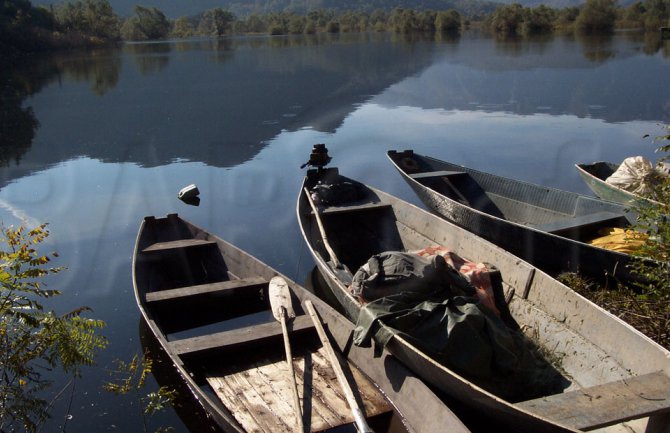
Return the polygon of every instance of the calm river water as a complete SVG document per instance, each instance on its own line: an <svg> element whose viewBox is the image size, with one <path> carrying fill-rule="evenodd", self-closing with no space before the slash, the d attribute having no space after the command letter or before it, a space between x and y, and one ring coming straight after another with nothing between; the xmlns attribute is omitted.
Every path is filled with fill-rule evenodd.
<svg viewBox="0 0 670 433"><path fill-rule="evenodd" d="M51 235L44 251L57 250L67 271L50 280L49 287L64 291L52 304L59 313L85 304L93 309L91 316L105 320L109 347L100 355L97 367L88 368L55 405L52 419L42 431L78 432L138 432L143 430L136 397L115 397L100 389L117 359L127 360L141 351L140 316L134 300L131 277L131 258L136 234L143 216L177 213L245 249L298 281L304 281L313 264L295 222L295 203L304 170L300 170L314 143L325 143L341 172L418 204L419 202L385 157L386 150L413 148L420 152L498 174L588 194L573 165L602 159L616 161L635 154L655 159L658 144L644 134L660 135L670 118L670 42L633 34L619 34L607 39L552 38L535 41L498 41L471 33L454 40L410 40L384 33L303 38L250 38L131 44L116 50L63 54L19 62L0 71L4 117L0 127L0 218L5 226L49 222ZM188 428L173 411L168 411L150 420L150 432L160 425L169 425L184 433ZM176 199L179 189L193 182L201 189L200 206L190 206ZM153 379L144 393L156 388Z"/></svg>

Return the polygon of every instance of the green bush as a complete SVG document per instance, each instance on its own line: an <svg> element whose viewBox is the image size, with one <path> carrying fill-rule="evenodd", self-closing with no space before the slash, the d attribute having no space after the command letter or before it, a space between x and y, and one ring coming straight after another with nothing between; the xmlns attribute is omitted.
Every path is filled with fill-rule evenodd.
<svg viewBox="0 0 670 433"><path fill-rule="evenodd" d="M35 248L50 235L44 224L26 233L23 227L3 229L5 247L0 253L0 431L14 431L17 427L28 432L37 431L40 425L49 415L47 402L41 398L43 392L51 386L52 382L44 373L57 367L69 374L79 375L81 366L94 364L95 353L107 345L106 339L98 335L97 331L104 326L104 322L83 317L81 313L90 310L86 307L78 308L64 315L58 315L52 311L46 311L40 300L59 295L60 291L43 289L43 277L63 271L63 267L48 267L51 258L57 254L41 255Z"/></svg>
<svg viewBox="0 0 670 433"><path fill-rule="evenodd" d="M461 17L459 13L453 9L445 11L441 11L436 14L435 23L435 30L438 32L451 33L455 33L460 32L461 26Z"/></svg>
<svg viewBox="0 0 670 433"><path fill-rule="evenodd" d="M91 37L96 37L105 40L117 40L119 37L119 18L114 12L111 5L108 0L82 0L84 1L69 2L57 7L55 11L55 18L60 27L67 32L74 32Z"/></svg>
<svg viewBox="0 0 670 433"><path fill-rule="evenodd" d="M645 277L647 283L638 285L644 297L656 299L660 302L670 302L670 177L660 177L659 181L652 185L652 191L651 195L658 204L640 204L633 207L638 215L636 229L645 232L647 236L644 245L634 254L641 258L652 258L656 264L651 265L643 260L636 261L634 267L635 272ZM661 146L658 150L667 154L670 149L670 144ZM670 140L670 133L656 138L658 140ZM666 155L657 161L664 164L670 157ZM670 126L666 127L670 132Z"/></svg>
<svg viewBox="0 0 670 433"><path fill-rule="evenodd" d="M521 27L524 20L524 7L517 3L500 7L486 19L486 27L492 32L503 35L515 35L521 33Z"/></svg>
<svg viewBox="0 0 670 433"><path fill-rule="evenodd" d="M616 0L586 0L577 17L575 23L577 30L590 33L597 32L601 33L613 31L617 16Z"/></svg>

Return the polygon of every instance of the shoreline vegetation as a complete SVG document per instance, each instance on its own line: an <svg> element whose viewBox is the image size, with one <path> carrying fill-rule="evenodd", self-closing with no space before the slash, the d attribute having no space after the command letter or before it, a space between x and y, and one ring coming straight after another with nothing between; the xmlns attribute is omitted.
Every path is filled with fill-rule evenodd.
<svg viewBox="0 0 670 433"><path fill-rule="evenodd" d="M28 0L5 0L0 6L0 55L17 55L36 52L112 45L123 42L255 34L282 35L376 31L406 34L414 33L459 35L463 29L478 28L497 37L517 37L570 32L609 34L618 29L638 29L659 32L659 27L670 26L670 0L639 0L625 7L619 6L616 0L587 0L579 7L554 8L547 6L526 7L516 3L501 5L495 9L488 7L472 8L466 13L453 9L437 11L400 8L389 10L377 9L370 11L319 9L302 13L287 11L238 16L222 8L209 9L193 16L184 16L171 20L158 8L136 5L132 17L121 17L114 12L109 0L77 0L50 7L35 6Z"/></svg>
<svg viewBox="0 0 670 433"><path fill-rule="evenodd" d="M566 273L559 276L559 280L596 304L630 324L635 328L665 348L670 350L670 218L670 176L661 176L652 181L650 177L645 178L645 182L650 182L650 191L644 197L657 200L650 205L640 202L632 205L631 209L638 214L637 221L632 228L644 234L642 244L633 250L632 255L637 258L631 265L632 272L644 278L630 287L622 285L616 287L609 287L596 284L576 274ZM655 164L664 164L670 161L670 144L662 144L655 150L662 155ZM661 135L653 137L654 142L670 142L670 125L664 125ZM633 242L640 237L634 236L627 241Z"/></svg>

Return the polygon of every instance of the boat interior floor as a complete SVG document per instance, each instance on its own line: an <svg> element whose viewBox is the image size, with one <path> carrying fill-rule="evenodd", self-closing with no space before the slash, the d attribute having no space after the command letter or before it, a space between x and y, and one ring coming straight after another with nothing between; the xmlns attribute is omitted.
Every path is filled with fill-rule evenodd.
<svg viewBox="0 0 670 433"><path fill-rule="evenodd" d="M233 415L246 431L271 432L295 432L295 412L290 399L292 385L287 373L286 359L282 358L277 359L263 358L242 369L236 368L235 363L229 363L225 366L207 373L206 380L219 398L231 411ZM353 417L323 347L316 350L304 350L293 357L296 379L305 425L310 425L310 431L322 431L354 422ZM389 413L393 409L378 389L353 366L349 364L349 370L356 384L355 388L364 406L366 416L373 417Z"/></svg>

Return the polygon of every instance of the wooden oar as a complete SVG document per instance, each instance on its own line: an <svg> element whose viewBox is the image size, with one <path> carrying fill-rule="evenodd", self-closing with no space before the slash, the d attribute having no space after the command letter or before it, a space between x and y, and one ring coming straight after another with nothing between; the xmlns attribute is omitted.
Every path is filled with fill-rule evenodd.
<svg viewBox="0 0 670 433"><path fill-rule="evenodd" d="M339 261L335 252L329 242L327 236L321 217L320 213L307 188L305 186L304 192L315 216L316 220L324 246L326 249L331 259L328 263L332 271L336 274L336 277L347 284L351 283L353 275L346 265Z"/></svg>
<svg viewBox="0 0 670 433"><path fill-rule="evenodd" d="M330 256L333 263L337 268L341 268L342 266L337 257L328 240L318 209L313 201L309 192L307 188L304 188L304 192L309 203L314 213L321 236L322 240L327 251Z"/></svg>
<svg viewBox="0 0 670 433"><path fill-rule="evenodd" d="M273 315L281 324L288 367L291 380L295 413L296 411L297 427L299 432L304 433L303 419L294 370L292 356L286 321L295 317L295 314L292 306L290 294L287 282L282 277L276 276L271 279L269 285L269 295L271 307Z"/></svg>
<svg viewBox="0 0 670 433"><path fill-rule="evenodd" d="M374 433L367 423L364 412L357 402L350 384L348 382L338 358L326 333L319 317L310 300L305 300L304 304L314 324L321 341L328 356L339 383L342 388L353 415L356 427L360 433Z"/></svg>

